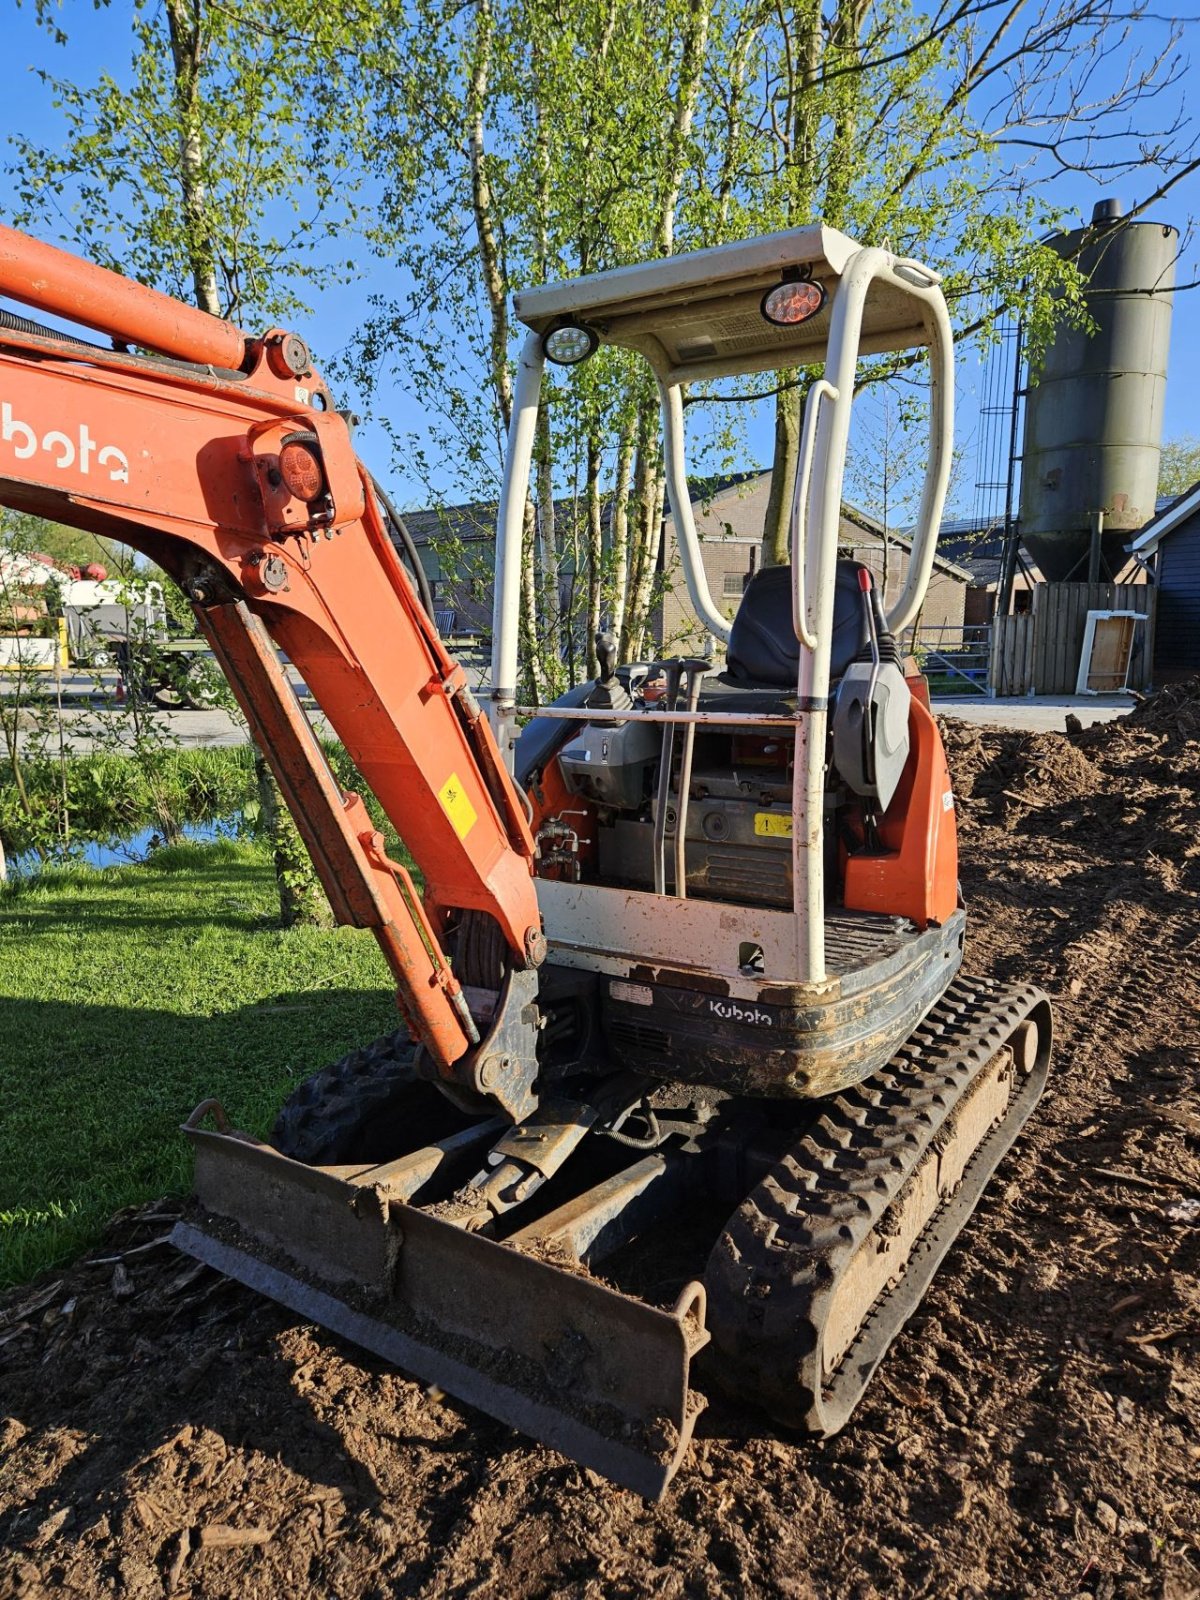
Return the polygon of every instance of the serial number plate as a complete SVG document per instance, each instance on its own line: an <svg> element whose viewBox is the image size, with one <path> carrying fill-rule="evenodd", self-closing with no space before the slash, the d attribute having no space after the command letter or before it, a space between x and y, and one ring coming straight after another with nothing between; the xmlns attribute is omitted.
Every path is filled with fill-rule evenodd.
<svg viewBox="0 0 1200 1600"><path fill-rule="evenodd" d="M651 987L620 981L611 981L610 986L610 994L613 999L644 1006L651 1006L653 1002L653 993Z"/></svg>

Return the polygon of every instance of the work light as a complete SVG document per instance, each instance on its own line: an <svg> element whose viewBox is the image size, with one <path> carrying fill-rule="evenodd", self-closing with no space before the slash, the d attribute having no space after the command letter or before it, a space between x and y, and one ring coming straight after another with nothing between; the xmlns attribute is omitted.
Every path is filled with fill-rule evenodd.
<svg viewBox="0 0 1200 1600"><path fill-rule="evenodd" d="M775 326L788 327L799 325L816 315L825 304L826 294L821 284L801 274L798 269L789 269L781 283L767 290L762 299L760 309L764 319Z"/></svg>
<svg viewBox="0 0 1200 1600"><path fill-rule="evenodd" d="M581 363L593 354L599 343L597 334L591 329L573 322L563 322L552 328L543 336L542 347L546 357L557 364L568 366Z"/></svg>
<svg viewBox="0 0 1200 1600"><path fill-rule="evenodd" d="M310 503L321 496L325 489L324 472L316 452L306 442L291 440L283 444L279 458L279 471L284 483L292 495L301 500Z"/></svg>

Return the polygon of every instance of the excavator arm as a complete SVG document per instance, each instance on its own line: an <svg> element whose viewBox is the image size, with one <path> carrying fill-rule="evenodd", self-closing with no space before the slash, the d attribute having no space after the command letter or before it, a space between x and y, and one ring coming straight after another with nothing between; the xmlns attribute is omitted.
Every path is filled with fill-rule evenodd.
<svg viewBox="0 0 1200 1600"><path fill-rule="evenodd" d="M111 350L0 309L0 504L124 541L161 565L182 587L284 794L339 921L372 929L396 978L400 1007L442 1077L476 1091L488 1076L468 1069L492 1020L477 1000L474 1017L446 953L447 936L464 915L487 918L497 1012L512 978L537 967L545 951L532 871L535 847L522 805L487 723L397 557L349 432L300 339L279 329L253 340L232 325L0 226L0 294L111 336ZM423 898L403 865L390 859L360 797L340 791L278 660L278 649L295 665L416 862L426 884ZM528 1101L528 1084L501 1107L513 1115Z"/></svg>

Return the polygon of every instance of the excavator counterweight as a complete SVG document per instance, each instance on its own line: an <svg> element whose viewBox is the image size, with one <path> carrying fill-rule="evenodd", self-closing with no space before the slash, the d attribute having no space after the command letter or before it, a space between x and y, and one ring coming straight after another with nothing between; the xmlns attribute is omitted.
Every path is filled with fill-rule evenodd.
<svg viewBox="0 0 1200 1600"><path fill-rule="evenodd" d="M372 929L392 969L405 1026L307 1078L282 1106L269 1142L238 1132L218 1102L204 1101L183 1124L195 1156L195 1195L174 1239L186 1252L648 1497L664 1493L704 1403L692 1369L760 1407L780 1425L823 1435L841 1428L1041 1094L1049 1065L1052 1016L1041 991L965 977L953 787L924 683L903 651L929 582L951 458L953 361L947 310L935 272L817 226L529 290L515 304L525 327L498 511L491 679L484 711L439 637L413 541L361 462L303 339L278 328L258 337L0 227L0 290L34 315L0 309L0 503L126 541L178 582L274 771L339 920ZM661 398L665 478L699 654L620 663L613 636L598 639L599 675L548 707L522 703L520 587L544 359L584 361L606 343L648 362ZM755 573L731 619L710 595L688 485L682 388L695 380L824 364L806 399L791 522L791 564ZM847 438L860 357L917 347L928 352L930 435L922 510L895 590L837 549ZM360 796L339 789L280 663L294 663L420 871L393 857ZM44 326L37 315L67 316L113 346Z"/></svg>

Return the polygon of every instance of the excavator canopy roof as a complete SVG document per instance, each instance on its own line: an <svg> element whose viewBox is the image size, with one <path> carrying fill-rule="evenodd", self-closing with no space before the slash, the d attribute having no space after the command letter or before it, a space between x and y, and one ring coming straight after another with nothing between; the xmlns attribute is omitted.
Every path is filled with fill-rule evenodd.
<svg viewBox="0 0 1200 1600"><path fill-rule="evenodd" d="M823 360L828 343L832 294L839 277L861 246L839 231L818 226L786 231L523 291L514 298L517 315L530 329L543 334L562 323L577 323L593 330L603 342L640 350L659 374L672 382L812 364ZM886 278L873 283L865 309L860 347L864 354L906 349L929 343L920 300ZM764 294L790 276L809 278L827 291L819 312L795 327L778 327L767 321L760 310ZM914 262L896 261L896 273L921 289L938 283L938 275Z"/></svg>

